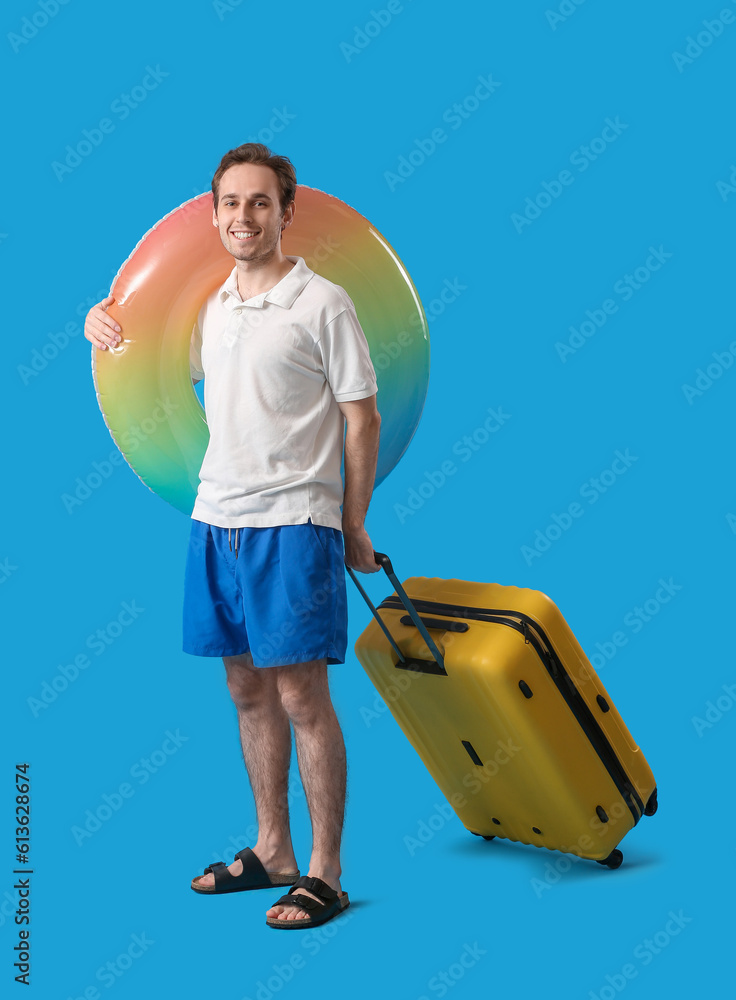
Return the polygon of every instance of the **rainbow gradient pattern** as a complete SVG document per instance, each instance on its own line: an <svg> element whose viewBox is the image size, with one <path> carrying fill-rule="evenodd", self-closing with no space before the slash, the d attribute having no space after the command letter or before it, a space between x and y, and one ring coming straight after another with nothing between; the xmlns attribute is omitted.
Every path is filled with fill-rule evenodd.
<svg viewBox="0 0 736 1000"><path fill-rule="evenodd" d="M121 325L123 339L116 349L92 350L92 369L99 404L110 433L129 465L148 487L183 513L191 514L199 482L199 472L209 438L205 414L192 385L189 370L189 342L197 315L206 298L223 283L234 265L212 223L212 194L207 192L188 201L167 215L142 238L115 278L111 291L116 301L108 311ZM369 221L338 199L319 190L299 185L297 190L295 219L281 240L284 254L302 256L313 270L343 287L351 297L367 340L378 381L377 405L382 419L376 485L383 481L404 454L419 423L427 391L429 372L429 337L425 314L412 280L395 251Z"/></svg>

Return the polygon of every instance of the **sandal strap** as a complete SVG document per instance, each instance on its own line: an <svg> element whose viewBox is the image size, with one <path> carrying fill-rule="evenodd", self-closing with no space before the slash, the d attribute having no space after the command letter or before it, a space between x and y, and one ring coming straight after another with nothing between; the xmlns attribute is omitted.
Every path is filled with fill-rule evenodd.
<svg viewBox="0 0 736 1000"><path fill-rule="evenodd" d="M300 888L304 888L313 893L324 901L331 902L338 898L338 892L331 887L318 877L303 876L296 880L290 890L291 893Z"/></svg>
<svg viewBox="0 0 736 1000"><path fill-rule="evenodd" d="M251 873L260 881L270 881L270 877L262 864L258 858L250 848L247 847L235 854L235 859L240 859L243 866L243 873Z"/></svg>
<svg viewBox="0 0 736 1000"><path fill-rule="evenodd" d="M245 848L236 854L235 858L240 860L243 866L242 874L235 876L231 874L227 865L221 862L214 863L205 870L205 874L211 871L214 875L216 890L228 887L232 888L267 887L271 883L271 879L260 861L250 848Z"/></svg>
<svg viewBox="0 0 736 1000"><path fill-rule="evenodd" d="M287 893L283 895L277 900L272 904L273 906L282 905L293 905L294 901L294 896Z"/></svg>
<svg viewBox="0 0 736 1000"><path fill-rule="evenodd" d="M319 901L299 893L294 893L287 898L290 905L296 905L307 911L315 910L319 911L324 909L331 904L326 902Z"/></svg>
<svg viewBox="0 0 736 1000"><path fill-rule="evenodd" d="M216 869L221 869L227 866L222 862L216 862L205 868L203 874L214 873Z"/></svg>
<svg viewBox="0 0 736 1000"><path fill-rule="evenodd" d="M320 901L300 893L290 893L281 896L272 906L282 905L291 906L297 906L306 911L323 911L332 906L335 902Z"/></svg>

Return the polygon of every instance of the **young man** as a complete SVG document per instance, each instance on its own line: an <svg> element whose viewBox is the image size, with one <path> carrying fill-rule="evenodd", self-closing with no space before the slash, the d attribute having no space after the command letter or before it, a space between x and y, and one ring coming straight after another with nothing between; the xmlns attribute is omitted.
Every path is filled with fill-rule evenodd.
<svg viewBox="0 0 736 1000"><path fill-rule="evenodd" d="M344 563L365 573L377 571L364 521L373 488L379 439L375 373L352 302L343 289L311 271L302 258L282 255L281 234L294 218L296 179L291 163L260 144L246 144L226 154L213 178L213 224L236 264L227 281L203 304L192 337L190 357L193 382L205 377L205 407L210 433L194 510L185 581L184 648L188 653L223 656L230 694L237 708L243 753L256 805L259 834L254 848L240 851L232 865L214 864L191 883L195 891L208 894L287 885L293 888L267 911L267 922L274 927L313 926L332 918L349 904L341 885L340 845L345 802L346 768L344 743L328 690L327 664L344 662L347 635ZM287 795L292 726L312 825L313 843L308 875L299 879L290 833ZM101 350L116 346L123 331L106 311L114 300L108 297L88 312L84 335ZM344 495L340 469L344 443Z"/></svg>

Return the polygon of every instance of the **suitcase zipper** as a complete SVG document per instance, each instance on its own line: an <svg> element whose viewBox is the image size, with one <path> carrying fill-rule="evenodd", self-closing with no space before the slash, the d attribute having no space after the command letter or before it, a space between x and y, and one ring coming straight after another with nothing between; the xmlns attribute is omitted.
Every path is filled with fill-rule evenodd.
<svg viewBox="0 0 736 1000"><path fill-rule="evenodd" d="M644 812L644 803L620 762L618 756L568 673L543 629L533 619L521 612L497 609L474 609L428 601L411 599L418 613L433 613L449 617L503 624L513 628L523 635L526 643L531 644L560 692L619 791L630 811L636 825ZM379 609L404 609L403 604L397 598L389 597L379 605Z"/></svg>

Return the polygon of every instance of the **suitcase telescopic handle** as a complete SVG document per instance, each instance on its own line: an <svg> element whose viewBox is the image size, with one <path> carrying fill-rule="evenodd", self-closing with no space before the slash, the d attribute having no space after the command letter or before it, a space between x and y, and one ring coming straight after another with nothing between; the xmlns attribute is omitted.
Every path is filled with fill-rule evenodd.
<svg viewBox="0 0 736 1000"><path fill-rule="evenodd" d="M427 629L395 573L390 559L386 554L374 551L374 558L376 563L383 568L403 605L428 647L439 669L435 672L446 674L443 656ZM366 602L379 625L404 666L411 668L411 662L407 660L391 635L385 623L360 583L351 567L346 566L347 570L356 586Z"/></svg>

